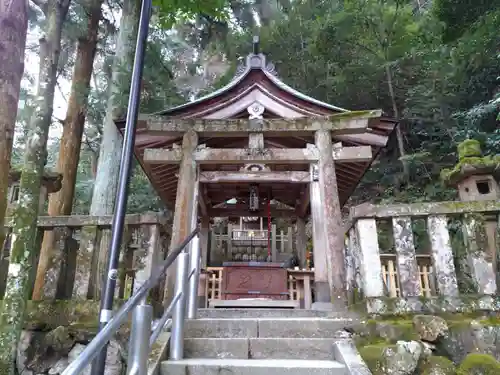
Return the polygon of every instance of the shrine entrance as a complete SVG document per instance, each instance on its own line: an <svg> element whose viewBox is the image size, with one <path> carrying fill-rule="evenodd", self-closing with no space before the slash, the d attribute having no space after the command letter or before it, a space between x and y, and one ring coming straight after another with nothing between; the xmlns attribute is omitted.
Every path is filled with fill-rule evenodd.
<svg viewBox="0 0 500 375"><path fill-rule="evenodd" d="M202 256L202 269L206 271L200 285L200 299L209 299L205 306L234 305L251 298L257 304L287 303L292 307L309 307L313 301L330 303L345 300L344 233L341 209L354 190L374 158L385 145L396 123L383 117L380 110L358 111L354 112L318 101L289 87L278 78L273 64L267 62L255 42L254 49L228 85L200 99L156 114L140 116L135 146L135 154L162 200L174 211L171 246L179 244L199 222L202 231L193 246L199 246ZM171 300L175 278L175 266L167 276L165 299ZM306 224L311 217L313 249L307 247ZM313 258L314 268L309 267L308 250Z"/></svg>

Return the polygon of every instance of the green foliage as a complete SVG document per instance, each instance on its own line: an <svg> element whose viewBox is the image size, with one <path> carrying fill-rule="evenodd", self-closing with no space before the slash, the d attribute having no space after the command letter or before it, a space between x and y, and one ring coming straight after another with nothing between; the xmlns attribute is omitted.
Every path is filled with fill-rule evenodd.
<svg viewBox="0 0 500 375"><path fill-rule="evenodd" d="M438 20L439 20L445 24L445 29L443 32L443 41L448 42L453 41L460 37L469 27L486 13L492 10L497 10L500 6L500 0L434 0L434 11Z"/></svg>
<svg viewBox="0 0 500 375"><path fill-rule="evenodd" d="M219 20L227 19L228 13L228 4L226 0L154 0L152 5L156 6L158 21L164 28L169 29L175 24L179 22L187 21L201 14Z"/></svg>
<svg viewBox="0 0 500 375"><path fill-rule="evenodd" d="M460 365L457 371L457 375L495 375L500 373L500 363L493 357L491 355L475 353L472 353L467 356Z"/></svg>

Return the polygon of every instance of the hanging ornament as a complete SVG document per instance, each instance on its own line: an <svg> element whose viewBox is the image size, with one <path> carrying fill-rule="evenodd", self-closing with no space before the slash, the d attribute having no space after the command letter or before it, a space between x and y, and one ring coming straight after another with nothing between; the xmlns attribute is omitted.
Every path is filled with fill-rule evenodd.
<svg viewBox="0 0 500 375"><path fill-rule="evenodd" d="M253 186L250 186L249 208L250 211L258 211L259 209L259 198L258 187L255 185L251 185Z"/></svg>

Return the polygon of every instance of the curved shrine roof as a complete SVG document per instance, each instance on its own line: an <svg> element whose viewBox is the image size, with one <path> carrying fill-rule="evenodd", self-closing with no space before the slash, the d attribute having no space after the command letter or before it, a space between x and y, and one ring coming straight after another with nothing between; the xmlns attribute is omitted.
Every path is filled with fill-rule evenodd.
<svg viewBox="0 0 500 375"><path fill-rule="evenodd" d="M312 98L290 87L278 78L273 64L266 61L266 55L259 53L252 53L247 56L244 64L239 67L234 78L225 86L207 95L188 103L153 114L140 116L136 133L135 154L155 189L168 207L172 208L175 202L179 166L171 164L149 164L144 161L144 150L154 148L178 148L182 141L182 134L152 130L150 124L153 119L155 123L175 120L193 123L199 120L247 119L256 113L251 111L257 110L263 119L293 119L323 117L343 113L348 115L350 111ZM362 132L338 132L333 134L332 141L341 147L358 146L370 146L372 150L372 158L368 160L340 163L336 164L340 200L342 205L347 201L380 149L386 146L389 136L397 125L394 120L382 117L370 119L368 127ZM205 184L200 190L205 199L214 207L234 197L248 197L248 184ZM303 184L274 183L260 187L262 191L272 191L273 196L285 204L294 207L307 193ZM314 133L297 135L283 136L264 135L264 146L270 148L306 148L307 144L314 143ZM200 135L199 143L209 148L248 148L248 137ZM309 164L273 164L268 166L274 171L309 171ZM200 171L238 171L241 165L229 164L225 165L203 164ZM124 131L125 121L116 121L119 130Z"/></svg>

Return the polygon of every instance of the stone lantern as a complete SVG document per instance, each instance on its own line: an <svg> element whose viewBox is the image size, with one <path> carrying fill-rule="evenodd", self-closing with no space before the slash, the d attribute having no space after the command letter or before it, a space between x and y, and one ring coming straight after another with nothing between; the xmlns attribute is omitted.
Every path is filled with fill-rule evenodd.
<svg viewBox="0 0 500 375"><path fill-rule="evenodd" d="M61 188L62 175L57 173L46 171L43 176L40 191L39 214L45 214L44 208L49 194L59 191ZM9 173L9 189L8 193L7 216L12 216L14 207L17 203L19 196L19 191L21 171L15 170L11 170Z"/></svg>
<svg viewBox="0 0 500 375"><path fill-rule="evenodd" d="M446 184L457 188L460 200L465 202L492 201L500 200L500 155L490 156L483 156L479 142L475 140L467 140L458 145L459 162L452 170L443 170L441 175ZM467 264L480 294L495 294L496 288L495 276L497 253L496 234L498 223L497 215L492 216L476 214L465 214L463 224L463 232L467 254Z"/></svg>

